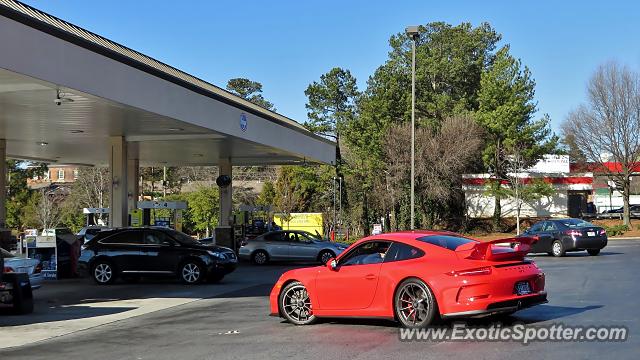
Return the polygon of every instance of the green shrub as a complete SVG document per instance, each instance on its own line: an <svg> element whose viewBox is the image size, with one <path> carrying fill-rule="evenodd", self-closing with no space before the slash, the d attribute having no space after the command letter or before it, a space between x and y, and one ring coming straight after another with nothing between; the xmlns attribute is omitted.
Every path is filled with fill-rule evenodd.
<svg viewBox="0 0 640 360"><path fill-rule="evenodd" d="M626 225L620 224L622 225L616 225L608 227L609 226L604 226L605 229L609 237L615 237L613 236L623 235L625 232L630 230L628 226Z"/></svg>

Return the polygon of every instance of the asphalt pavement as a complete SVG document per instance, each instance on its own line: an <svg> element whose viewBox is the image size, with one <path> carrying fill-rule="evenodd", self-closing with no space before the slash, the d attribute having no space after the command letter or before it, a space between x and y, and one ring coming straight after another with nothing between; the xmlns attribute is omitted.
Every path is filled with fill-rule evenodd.
<svg viewBox="0 0 640 360"><path fill-rule="evenodd" d="M507 327L520 322L537 325L556 324L591 326L615 325L628 327L630 335L626 342L536 342L525 345L518 342L433 342L400 342L396 324L388 321L355 319L349 320L326 320L312 326L294 326L268 315L268 295L270 283L246 282L246 274L235 278L246 286L161 310L107 323L33 344L0 350L0 359L263 359L281 358L324 359L437 359L441 358L472 359L637 359L640 352L640 312L636 301L640 298L638 282L640 271L640 241L617 240L610 243L598 257L591 257L584 253L570 253L567 257L557 258L541 255L532 257L546 273L549 303L521 311L501 321L501 325ZM245 271L269 274L269 279L286 269L281 266L268 266L260 270L248 265ZM475 320L476 325L495 320ZM0 327L0 332L11 331L9 327ZM229 285L235 280L232 276L228 278Z"/></svg>

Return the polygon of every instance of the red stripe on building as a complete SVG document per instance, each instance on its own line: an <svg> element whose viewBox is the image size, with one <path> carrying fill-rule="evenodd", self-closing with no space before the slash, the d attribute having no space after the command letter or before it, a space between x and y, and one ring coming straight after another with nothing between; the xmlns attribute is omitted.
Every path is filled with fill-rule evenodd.
<svg viewBox="0 0 640 360"><path fill-rule="evenodd" d="M527 184L531 184L535 179L540 179L547 183L557 185L562 184L566 185L575 184L593 184L593 177L560 177L556 178L521 178L522 183ZM484 185L491 181L495 181L493 179L485 178L463 178L463 184L468 185L475 185L479 186ZM501 180L500 183L505 185L510 183L506 180Z"/></svg>
<svg viewBox="0 0 640 360"><path fill-rule="evenodd" d="M609 172L616 173L622 172L622 164L615 162L606 162L602 164L598 163L590 163L582 164L574 163L570 164L570 172L584 172L605 173ZM631 172L635 173L640 172L640 163L636 163L631 166Z"/></svg>

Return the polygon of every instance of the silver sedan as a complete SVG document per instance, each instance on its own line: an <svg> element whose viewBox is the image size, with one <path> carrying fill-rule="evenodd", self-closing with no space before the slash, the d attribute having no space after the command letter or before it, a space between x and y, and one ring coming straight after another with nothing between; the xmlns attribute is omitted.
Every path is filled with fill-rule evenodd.
<svg viewBox="0 0 640 360"><path fill-rule="evenodd" d="M323 240L307 232L294 230L290 231L274 231L263 234L249 241L239 249L239 256L241 259L250 260L256 264L261 265L271 261L316 261L324 264L345 250L348 246L344 244Z"/></svg>
<svg viewBox="0 0 640 360"><path fill-rule="evenodd" d="M37 289L41 287L44 277L41 271L42 269L39 260L35 259L18 257L7 251L0 248L0 250L4 259L4 272L24 273L28 274L32 289Z"/></svg>

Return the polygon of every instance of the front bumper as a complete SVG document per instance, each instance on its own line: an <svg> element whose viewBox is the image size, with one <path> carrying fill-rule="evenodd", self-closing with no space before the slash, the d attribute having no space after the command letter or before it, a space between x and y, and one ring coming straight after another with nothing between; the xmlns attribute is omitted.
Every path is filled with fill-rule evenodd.
<svg viewBox="0 0 640 360"><path fill-rule="evenodd" d="M226 275L232 272L237 268L238 262L237 260L229 260L231 261L221 262L213 262L208 268L209 273L214 274Z"/></svg>
<svg viewBox="0 0 640 360"><path fill-rule="evenodd" d="M530 307L548 302L547 297L547 293L543 291L535 294L524 296L515 297L509 300L505 300L489 304L486 309L468 311L452 313L442 314L442 318L471 317L482 317L505 313L510 313Z"/></svg>
<svg viewBox="0 0 640 360"><path fill-rule="evenodd" d="M284 282L281 277L276 283L272 289L270 293L269 300L270 298L270 316L281 316L279 309L278 300L280 293L281 290L283 286Z"/></svg>

